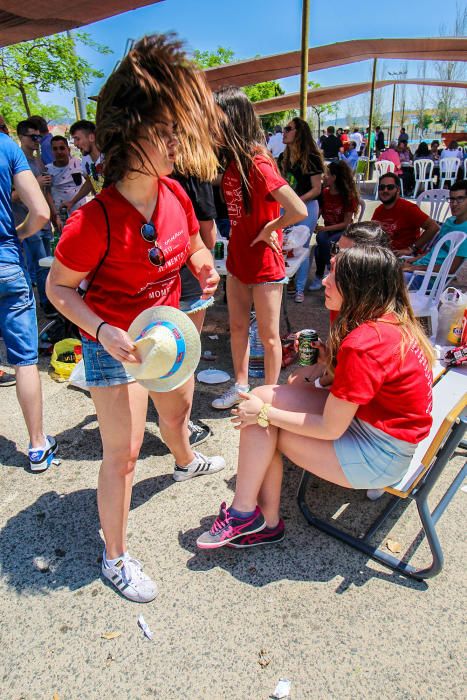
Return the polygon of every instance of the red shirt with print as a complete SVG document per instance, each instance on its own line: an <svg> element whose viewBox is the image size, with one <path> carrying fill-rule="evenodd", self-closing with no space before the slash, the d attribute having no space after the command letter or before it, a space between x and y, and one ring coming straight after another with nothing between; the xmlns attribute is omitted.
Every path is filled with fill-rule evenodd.
<svg viewBox="0 0 467 700"><path fill-rule="evenodd" d="M382 205L378 206L372 215L372 220L379 222L389 237L392 249L399 250L410 247L419 237L421 233L420 228L427 220L430 217L415 204L399 197L392 208L386 208Z"/></svg>
<svg viewBox="0 0 467 700"><path fill-rule="evenodd" d="M199 227L191 202L182 187L176 181L160 178L156 208L151 218L157 233L156 244L163 250L166 264L158 268L151 264L148 257L148 250L153 246L142 238L140 230L146 219L113 185L103 190L97 197L104 203L109 219L111 235L109 251L86 295L86 304L108 323L126 331L135 317L142 311L152 306L165 305L179 308L180 284L179 270L187 259L191 235L198 233ZM67 222L55 252L57 259L64 265L74 271L89 271L88 280L104 256L107 244L107 229L104 214L99 204L93 200L74 212Z"/></svg>
<svg viewBox="0 0 467 700"><path fill-rule="evenodd" d="M339 193L335 194L332 194L329 187L325 187L322 192L321 207L321 215L324 221L324 226L331 226L343 222L344 220L345 213L350 212L355 212L357 208L357 204L353 201L351 201L346 204L343 198Z"/></svg>
<svg viewBox="0 0 467 700"><path fill-rule="evenodd" d="M355 416L397 439L416 444L428 435L432 422L432 371L418 345L413 341L401 352L401 331L397 324L380 320L376 322L366 322L349 333L344 339L337 355L337 363L331 393L338 398L360 405Z"/></svg>
<svg viewBox="0 0 467 700"><path fill-rule="evenodd" d="M258 154L254 158L249 177L251 196L251 213L246 215L243 203L240 174L234 160L230 163L223 176L222 187L231 225L231 230L226 263L227 271L245 284L255 284L283 279L285 275L285 266L282 253L276 253L265 242L260 242L251 247L250 245L266 224L280 216L280 206L270 193L288 183L280 176L274 163L266 156ZM278 228L279 243L282 247L282 230Z"/></svg>

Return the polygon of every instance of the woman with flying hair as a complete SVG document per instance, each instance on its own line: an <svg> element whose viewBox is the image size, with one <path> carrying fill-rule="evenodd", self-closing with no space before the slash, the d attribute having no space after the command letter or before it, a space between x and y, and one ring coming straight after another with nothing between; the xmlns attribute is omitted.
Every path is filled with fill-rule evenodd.
<svg viewBox="0 0 467 700"><path fill-rule="evenodd" d="M283 141L286 145L285 151L279 156L278 163L280 170L287 181L307 207L307 217L299 223L308 226L310 230L310 236L304 247L309 248L311 236L315 229L318 220L319 212L318 198L321 193L321 183L324 170L324 163L321 152L318 148L313 138L308 123L303 119L296 117L284 128ZM310 256L308 255L299 268L295 276L295 302L300 303L304 301L304 292L310 268Z"/></svg>
<svg viewBox="0 0 467 700"><path fill-rule="evenodd" d="M231 422L241 431L235 496L229 509L222 503L220 514L209 531L198 537L198 547L209 549L226 545L242 548L281 541L284 536L284 523L280 516L280 500L284 455L298 466L330 482L352 489L378 489L397 483L407 470L418 443L428 435L431 426L433 350L413 315L398 260L389 249L378 246L354 246L337 254L332 260L330 274L324 279L326 308L339 312L330 332L328 365L335 377L329 392L310 391L301 383L261 387L244 396Z"/></svg>
<svg viewBox="0 0 467 700"><path fill-rule="evenodd" d="M352 171L344 160L329 163L325 177L325 185L321 194L320 211L324 224L316 226L317 238L317 244L315 249L316 275L309 287L310 292L321 289L323 276L330 263L331 253L331 245L339 240L347 226L352 222L353 217L357 210L359 198Z"/></svg>
<svg viewBox="0 0 467 700"><path fill-rule="evenodd" d="M282 229L303 219L307 213L305 205L281 176L272 157L266 148L263 133L253 107L244 92L237 88L227 88L216 93L216 100L225 117L222 123L222 137L220 160L223 169L222 188L231 224L231 229L226 266L228 271L227 294L235 384L211 404L215 409L228 409L240 402L240 392L248 391L248 369L249 353L248 336L251 307L254 303L259 335L264 347L265 380L268 384L277 382L281 366L282 354L279 330L279 320L283 285L287 283L282 247Z"/></svg>
<svg viewBox="0 0 467 700"><path fill-rule="evenodd" d="M211 181L218 171L212 140L218 132L217 108L203 75L187 59L180 43L172 37L148 36L137 43L106 82L98 98L96 141L104 155L104 174L109 185L95 199L79 209L68 220L59 243L49 277L49 295L57 309L81 328L86 379L96 410L103 446L103 458L98 481L98 507L105 543L101 574L124 596L136 602L150 602L157 593L156 584L143 571L141 563L127 553L126 532L135 466L145 431L148 391L126 372L122 362L138 362L134 344L127 331L133 319L146 309L159 305L179 307L181 266L186 262L199 281L204 300L214 295L219 279L210 252L202 242L191 202L181 186L169 178L177 159L183 171ZM160 433L175 459L174 479L178 481L218 471L226 466L222 457L208 458L190 448L187 423L192 402L194 382L193 377L177 389L163 393L148 392L159 415ZM84 299L75 291L82 280L87 279L87 291Z"/></svg>

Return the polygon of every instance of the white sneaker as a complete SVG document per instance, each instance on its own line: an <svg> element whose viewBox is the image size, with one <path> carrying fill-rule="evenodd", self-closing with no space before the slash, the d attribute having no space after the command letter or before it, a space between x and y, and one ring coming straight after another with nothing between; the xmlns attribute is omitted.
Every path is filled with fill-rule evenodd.
<svg viewBox="0 0 467 700"><path fill-rule="evenodd" d="M368 489L366 493L367 498L373 501L377 500L383 496L386 490L382 489Z"/></svg>
<svg viewBox="0 0 467 700"><path fill-rule="evenodd" d="M317 291L321 289L322 285L322 279L318 277L315 277L313 281L311 283L308 288L308 291Z"/></svg>
<svg viewBox="0 0 467 700"><path fill-rule="evenodd" d="M102 564L102 575L125 597L134 602L145 603L152 601L158 594L157 585L142 571L142 564L137 560L132 558L127 554L123 556L114 566L108 566L106 562L105 549Z"/></svg>
<svg viewBox="0 0 467 700"><path fill-rule="evenodd" d="M207 457L200 453L195 451L194 453L195 457L191 463L184 467L175 464L173 475L173 479L176 481L184 481L199 476L212 474L222 470L225 468L225 460L222 456Z"/></svg>
<svg viewBox="0 0 467 700"><path fill-rule="evenodd" d="M216 409L221 410L225 410L231 408L241 402L241 398L239 395L239 391L248 392L249 390L249 386L243 387L235 384L223 394L212 402L211 406Z"/></svg>

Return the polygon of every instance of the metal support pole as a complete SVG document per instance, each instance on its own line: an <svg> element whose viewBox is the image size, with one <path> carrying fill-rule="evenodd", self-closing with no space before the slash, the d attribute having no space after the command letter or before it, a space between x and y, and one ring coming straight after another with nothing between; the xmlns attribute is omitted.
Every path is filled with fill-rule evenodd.
<svg viewBox="0 0 467 700"><path fill-rule="evenodd" d="M396 83L394 83L393 88L392 104L391 113L390 133L389 136L389 143L391 142L393 133L394 113L395 106L396 88Z"/></svg>
<svg viewBox="0 0 467 700"><path fill-rule="evenodd" d="M76 119L78 122L81 118L81 116L79 106L79 102L77 97L75 96L73 99L74 106L75 110Z"/></svg>
<svg viewBox="0 0 467 700"><path fill-rule="evenodd" d="M372 83L370 105L370 109L368 131L368 139L367 143L368 153L368 157L366 173L366 180L368 181L370 178L370 169L371 147L372 123L373 119L374 101L374 97L376 77L377 59L378 58L374 58L372 76Z"/></svg>
<svg viewBox="0 0 467 700"><path fill-rule="evenodd" d="M301 56L301 73L300 96L300 117L305 120L307 116L307 104L308 82L308 46L309 24L309 0L302 0L302 33Z"/></svg>
<svg viewBox="0 0 467 700"><path fill-rule="evenodd" d="M79 115L78 119L86 119L87 113L86 99L84 91L84 86L80 80L76 79L75 82L76 99L78 103L78 107ZM72 34L70 31L66 31L67 35L73 44L73 51L76 55L74 39ZM76 110L76 103L75 108Z"/></svg>

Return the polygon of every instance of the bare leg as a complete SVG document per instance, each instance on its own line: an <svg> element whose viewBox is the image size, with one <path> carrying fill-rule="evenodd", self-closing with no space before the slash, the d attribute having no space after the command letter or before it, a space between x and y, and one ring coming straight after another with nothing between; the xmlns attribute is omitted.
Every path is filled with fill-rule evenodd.
<svg viewBox="0 0 467 700"><path fill-rule="evenodd" d="M275 384L278 379L280 371L282 358L282 350L280 338L280 313L283 289L283 285L279 284L272 284L270 285L258 285L253 288L253 298L258 326L259 335L264 347L265 384L270 385Z"/></svg>
<svg viewBox="0 0 467 700"><path fill-rule="evenodd" d="M186 467L195 457L189 443L188 422L191 410L194 388L194 379L192 376L184 385L172 391L163 393L149 392L159 416L159 426L162 437L175 459L177 465Z"/></svg>
<svg viewBox="0 0 467 700"><path fill-rule="evenodd" d="M32 448L38 448L44 446L43 417L42 392L40 378L37 365L15 366L16 378L16 393L24 418L29 435Z"/></svg>
<svg viewBox="0 0 467 700"><path fill-rule="evenodd" d="M99 473L98 488L98 505L101 525L104 533L107 557L113 559L126 552L126 536L127 524L135 466L138 457L144 434L148 393L143 387L135 383L106 387L95 387L90 390L96 409L103 446L103 459Z"/></svg>
<svg viewBox="0 0 467 700"><path fill-rule="evenodd" d="M265 429L258 426L250 426L241 430L236 491L232 505L239 511L249 512L253 510L261 498L261 507L265 509L267 525L273 527L279 518L281 475L277 452L284 454L296 464L328 481L350 488L349 484L337 459L332 441L328 441L305 437L272 427ZM277 407L292 411L306 411L312 413L321 413L327 398L327 392L312 392L298 385L261 386L253 391L265 401Z"/></svg>
<svg viewBox="0 0 467 700"><path fill-rule="evenodd" d="M205 318L206 313L206 309L201 309L203 310L198 311L195 313L189 314L189 319L193 322L197 329L199 334L201 334Z"/></svg>
<svg viewBox="0 0 467 700"><path fill-rule="evenodd" d="M248 385L248 363L249 355L248 334L250 319L250 313L252 301L252 293L248 286L231 276L227 276L227 293L231 339L231 350L234 368L235 378L236 382L242 385Z"/></svg>

